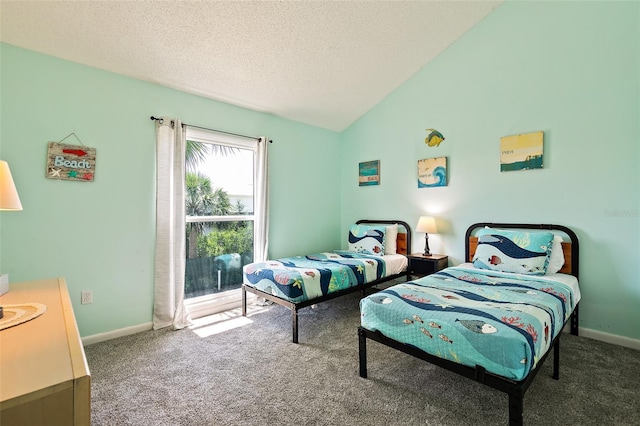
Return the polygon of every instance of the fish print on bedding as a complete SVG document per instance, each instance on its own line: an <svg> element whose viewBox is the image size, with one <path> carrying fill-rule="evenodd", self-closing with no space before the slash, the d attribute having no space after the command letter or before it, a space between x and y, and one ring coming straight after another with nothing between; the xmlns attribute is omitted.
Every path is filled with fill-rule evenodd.
<svg viewBox="0 0 640 426"><path fill-rule="evenodd" d="M452 267L415 281L399 284L369 296L361 300L361 325L371 331L378 331L386 336L402 343L416 347L429 354L471 367L482 366L489 372L514 380L522 380L535 366L540 358L549 348L553 340L571 314L577 302L570 286L550 279L483 270L456 267Z"/></svg>
<svg viewBox="0 0 640 426"><path fill-rule="evenodd" d="M296 303L316 298L320 296L358 285L371 282L384 277L386 273L385 263L382 257L367 254L344 251L334 251L305 256L300 256L254 263L247 265L243 268L243 283L281 298Z"/></svg>

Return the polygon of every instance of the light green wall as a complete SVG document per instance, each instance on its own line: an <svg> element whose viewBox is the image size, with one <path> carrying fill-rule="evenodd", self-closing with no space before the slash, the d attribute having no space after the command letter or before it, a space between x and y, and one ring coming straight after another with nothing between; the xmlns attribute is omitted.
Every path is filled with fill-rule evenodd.
<svg viewBox="0 0 640 426"><path fill-rule="evenodd" d="M340 244L339 194L335 190L341 179L329 167L338 155L339 134L329 131L191 95L0 43L1 73L1 158L9 162L24 208L23 212L0 212L2 223L0 242L2 273L9 273L12 282L63 276L67 280L81 335L87 336L150 322L152 313L155 210L155 129L150 115L164 115L178 117L187 123L250 135L266 135L273 139L269 154L271 188L270 207L271 224L270 255L277 257L299 253L303 250L319 251L334 248ZM97 149L96 177L92 183L51 180L45 178L47 142L60 140L74 131L85 145ZM94 290L94 303L86 306L79 303L81 290ZM72 136L65 143L78 143Z"/></svg>
<svg viewBox="0 0 640 426"><path fill-rule="evenodd" d="M639 103L640 97L639 2L506 2L419 72L342 133L342 231L359 217L402 218L414 227L420 214L435 214L441 233L430 238L431 251L449 254L452 265L464 259L464 233L469 224L481 221L564 224L574 229L580 238L582 299L580 313L581 327L636 339L640 339L640 284L639 280L640 238ZM499 172L499 145L501 136L544 130L544 170ZM447 156L449 183L445 188L417 188L417 159ZM358 162L381 159L381 184L377 187L357 187ZM423 142L429 127L438 129L447 137L440 147L430 149ZM414 251L424 248L424 233L414 233Z"/></svg>
<svg viewBox="0 0 640 426"><path fill-rule="evenodd" d="M436 214L441 233L430 238L432 250L449 254L453 265L463 261L463 236L467 225L477 221L553 222L573 227L581 241L581 327L640 339L639 222L640 154L640 7L638 2L507 2L340 135L336 133L157 86L6 45L0 43L0 156L10 163L25 211L0 214L0 272L9 273L13 282L58 276L67 277L81 334L86 336L151 322L154 230L154 127L149 115L173 115L189 123L240 133L270 136L271 220L270 257L279 257L340 247L349 224L359 218L401 218L414 225L422 213ZM98 148L97 173L93 184L45 180L46 143L59 140L74 131L87 146ZM499 173L499 137L537 130L545 131L545 170ZM449 164L449 185L445 188L417 189L416 160L447 155ZM381 186L358 188L357 163L381 159ZM422 143L428 126L441 130L447 138L439 148L429 148ZM94 290L93 305L79 303L80 290ZM414 233L414 251L423 248L423 234ZM625 217L606 214L615 211L632 213Z"/></svg>

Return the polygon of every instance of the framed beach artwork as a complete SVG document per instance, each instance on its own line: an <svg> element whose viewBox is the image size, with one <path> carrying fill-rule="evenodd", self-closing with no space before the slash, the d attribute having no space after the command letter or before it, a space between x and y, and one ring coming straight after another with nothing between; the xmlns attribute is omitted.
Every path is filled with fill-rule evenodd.
<svg viewBox="0 0 640 426"><path fill-rule="evenodd" d="M433 158L418 160L418 188L435 187L447 186L447 157L436 157L438 158Z"/></svg>
<svg viewBox="0 0 640 426"><path fill-rule="evenodd" d="M379 185L380 181L380 163L379 159L374 161L370 161L364 162L359 163L359 186L368 186Z"/></svg>
<svg viewBox="0 0 640 426"><path fill-rule="evenodd" d="M529 133L502 137L500 147L500 172L509 171L537 169L543 169L543 131Z"/></svg>

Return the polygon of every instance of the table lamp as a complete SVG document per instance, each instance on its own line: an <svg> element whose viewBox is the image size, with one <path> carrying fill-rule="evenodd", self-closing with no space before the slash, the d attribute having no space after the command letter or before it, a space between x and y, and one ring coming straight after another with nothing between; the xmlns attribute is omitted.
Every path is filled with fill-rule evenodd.
<svg viewBox="0 0 640 426"><path fill-rule="evenodd" d="M425 246L424 255L427 256L431 255L428 242L428 233L434 234L438 232L437 231L435 220L433 217L425 216L421 216L416 227L416 232L425 232Z"/></svg>
<svg viewBox="0 0 640 426"><path fill-rule="evenodd" d="M8 164L6 161L0 160L0 211L21 211L22 207Z"/></svg>
<svg viewBox="0 0 640 426"><path fill-rule="evenodd" d="M8 163L6 161L0 160L0 211L18 211L22 210L22 206L10 171ZM8 275L4 274L0 274L0 296L8 292L9 286ZM3 311L0 305L0 318L3 318Z"/></svg>

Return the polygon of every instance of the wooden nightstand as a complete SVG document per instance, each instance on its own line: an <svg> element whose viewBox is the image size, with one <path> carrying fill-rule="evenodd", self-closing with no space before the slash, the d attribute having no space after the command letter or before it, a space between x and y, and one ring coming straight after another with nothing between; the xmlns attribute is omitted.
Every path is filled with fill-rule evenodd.
<svg viewBox="0 0 640 426"><path fill-rule="evenodd" d="M411 253L413 254L407 255L409 263L408 265L409 279L418 278L429 275L444 269L448 266L448 256L444 255L434 254L427 256L421 253Z"/></svg>

